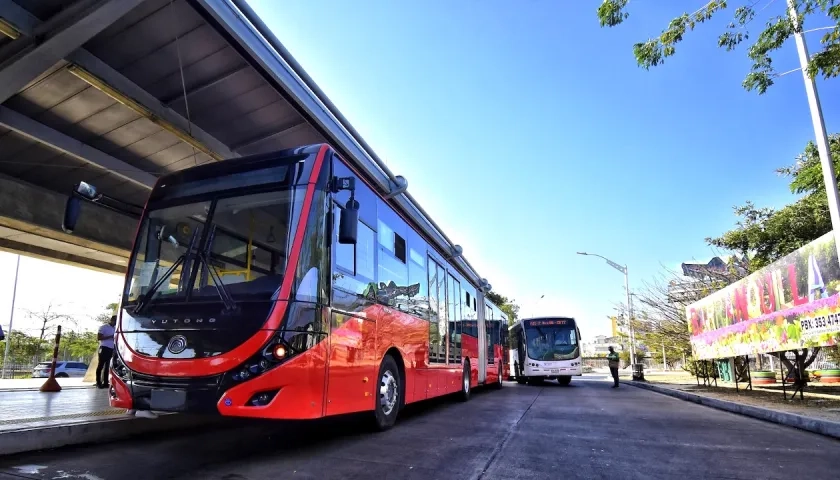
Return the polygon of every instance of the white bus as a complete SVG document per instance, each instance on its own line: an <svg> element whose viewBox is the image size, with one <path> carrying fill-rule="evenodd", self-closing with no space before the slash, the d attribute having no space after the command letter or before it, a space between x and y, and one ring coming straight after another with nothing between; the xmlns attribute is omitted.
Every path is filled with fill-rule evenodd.
<svg viewBox="0 0 840 480"><path fill-rule="evenodd" d="M574 319L569 317L541 317L518 320L510 329L510 353L511 375L519 384L532 383L540 383L547 379L555 379L562 385L569 385L573 376L582 376L582 362L580 344L580 332Z"/></svg>

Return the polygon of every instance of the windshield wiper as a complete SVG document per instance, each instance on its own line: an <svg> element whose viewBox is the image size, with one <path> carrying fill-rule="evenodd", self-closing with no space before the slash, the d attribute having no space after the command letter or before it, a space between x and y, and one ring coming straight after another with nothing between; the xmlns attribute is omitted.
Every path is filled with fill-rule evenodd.
<svg viewBox="0 0 840 480"><path fill-rule="evenodd" d="M176 268L184 262L187 254L182 254L173 264L150 288L147 292L140 297L132 313L136 315L141 314L143 309L147 306L149 301L163 284L169 278Z"/></svg>
<svg viewBox="0 0 840 480"><path fill-rule="evenodd" d="M184 254L178 257L171 267L155 282L145 294L141 296L137 303L133 312L136 315L140 314L149 303L149 302L164 282L168 280L178 266L184 264L184 271L188 269L186 262L189 258L197 238L197 231L193 233L193 234ZM160 234L162 234L164 230L161 230Z"/></svg>
<svg viewBox="0 0 840 480"><path fill-rule="evenodd" d="M196 255L199 261L203 265L214 284L217 292L225 305L225 309L229 311L235 310L237 308L237 304L233 299L230 293L215 268L210 263L207 256L215 238L215 228L210 233L210 237L206 244L205 251L199 252Z"/></svg>

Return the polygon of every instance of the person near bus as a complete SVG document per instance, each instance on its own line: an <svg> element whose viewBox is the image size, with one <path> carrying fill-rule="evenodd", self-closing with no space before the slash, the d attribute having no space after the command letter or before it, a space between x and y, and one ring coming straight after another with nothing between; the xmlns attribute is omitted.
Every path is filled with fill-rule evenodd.
<svg viewBox="0 0 840 480"><path fill-rule="evenodd" d="M613 388L619 388L619 377L618 373L619 365L619 355L612 346L608 346L609 353L607 356L609 368L614 382Z"/></svg>
<svg viewBox="0 0 840 480"><path fill-rule="evenodd" d="M107 388L109 385L109 365L113 354L114 344L114 335L117 316L115 315L110 318L108 323L100 326L97 337L99 341L98 360L96 371L96 382L97 388Z"/></svg>

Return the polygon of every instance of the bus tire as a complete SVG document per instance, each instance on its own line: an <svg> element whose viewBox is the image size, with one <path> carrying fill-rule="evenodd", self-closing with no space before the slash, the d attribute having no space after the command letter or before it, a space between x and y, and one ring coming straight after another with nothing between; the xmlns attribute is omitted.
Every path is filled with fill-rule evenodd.
<svg viewBox="0 0 840 480"><path fill-rule="evenodd" d="M498 368L498 376L497 381L493 384L493 388L496 389L501 389L503 386L503 381L502 372L503 372L501 363L499 363Z"/></svg>
<svg viewBox="0 0 840 480"><path fill-rule="evenodd" d="M568 386L571 382L572 379L571 376L559 376L557 379L558 383L563 386Z"/></svg>
<svg viewBox="0 0 840 480"><path fill-rule="evenodd" d="M397 363L391 355L386 355L381 363L377 379L378 379L375 394L375 426L378 431L384 431L393 427L396 422L402 402L400 395L402 391L402 380L399 368Z"/></svg>
<svg viewBox="0 0 840 480"><path fill-rule="evenodd" d="M471 372L470 365L469 361L464 362L461 386L461 391L459 394L459 398L461 402L466 402L470 399L471 393Z"/></svg>

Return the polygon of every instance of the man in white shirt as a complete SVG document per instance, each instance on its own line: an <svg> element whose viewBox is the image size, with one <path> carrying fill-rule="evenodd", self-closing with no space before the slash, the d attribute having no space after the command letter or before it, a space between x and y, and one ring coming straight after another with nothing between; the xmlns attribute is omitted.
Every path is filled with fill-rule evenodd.
<svg viewBox="0 0 840 480"><path fill-rule="evenodd" d="M110 319L109 323L100 326L97 337L99 341L98 360L96 372L96 380L97 388L107 388L109 385L109 367L114 347L114 336L116 320L117 316L113 315Z"/></svg>

